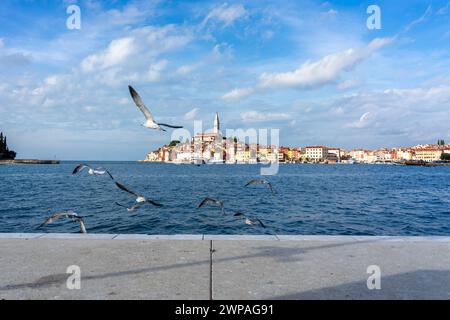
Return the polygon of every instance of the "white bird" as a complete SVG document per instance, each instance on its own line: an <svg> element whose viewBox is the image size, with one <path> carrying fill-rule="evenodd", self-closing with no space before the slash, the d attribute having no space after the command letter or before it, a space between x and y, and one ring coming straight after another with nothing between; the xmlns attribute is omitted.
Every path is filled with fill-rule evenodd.
<svg viewBox="0 0 450 320"><path fill-rule="evenodd" d="M69 212L59 212L52 215L45 220L39 227L40 228L59 219L59 218L64 217L71 219L73 221L78 221L80 224L80 232L83 233L87 233L84 221L82 217L78 216L75 212L71 211L67 211Z"/></svg>
<svg viewBox="0 0 450 320"><path fill-rule="evenodd" d="M243 213L238 212L233 216L238 217L244 219L245 224L250 225L254 225L259 224L261 227L266 228L266 227L262 222L260 219L256 218L250 218L243 214Z"/></svg>
<svg viewBox="0 0 450 320"><path fill-rule="evenodd" d="M267 185L270 189L272 193L272 194L276 194L275 190L273 188L272 184L268 181L264 179L252 179L254 180L250 180L245 186L246 187L250 185L260 184Z"/></svg>
<svg viewBox="0 0 450 320"><path fill-rule="evenodd" d="M91 166L84 164L80 164L73 170L72 174L74 175L82 171L83 169L88 168L88 173L91 175L104 175L106 172L113 181L114 179L112 175L111 175L109 171L105 169L100 167L98 168L92 168Z"/></svg>
<svg viewBox="0 0 450 320"><path fill-rule="evenodd" d="M116 186L120 189L135 196L136 198L136 202L139 204L147 203L151 204L155 206L162 207L163 205L148 199L147 199L143 196L129 189L125 186L122 184L118 182L115 182Z"/></svg>
<svg viewBox="0 0 450 320"><path fill-rule="evenodd" d="M200 208L204 206L205 205L215 205L220 207L221 209L222 214L225 214L224 208L224 204L223 201L218 200L211 198L208 197L204 198L197 208Z"/></svg>
<svg viewBox="0 0 450 320"><path fill-rule="evenodd" d="M134 205L130 207L128 207L124 205L117 202L115 202L115 204L121 207L126 208L129 213L131 213L135 211L141 207L142 203L139 203Z"/></svg>
<svg viewBox="0 0 450 320"><path fill-rule="evenodd" d="M160 127L163 126L173 128L184 128L181 126L175 126L162 123L156 123L151 113L148 108L147 108L139 95L133 87L129 86L128 85L130 93L134 102L139 109L144 115L146 119L146 122L142 125L145 127L150 129L154 129L163 131L167 131L164 129Z"/></svg>

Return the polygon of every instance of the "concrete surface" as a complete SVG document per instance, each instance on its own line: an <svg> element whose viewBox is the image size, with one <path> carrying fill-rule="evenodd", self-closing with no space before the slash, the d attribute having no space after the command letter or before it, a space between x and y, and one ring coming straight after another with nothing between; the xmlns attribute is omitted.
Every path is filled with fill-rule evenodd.
<svg viewBox="0 0 450 320"><path fill-rule="evenodd" d="M0 234L0 299L210 299L210 248L211 240L214 249L212 265L212 294L215 299L450 299L450 237L369 237L337 236L288 236L278 235L268 236L184 235L168 236L164 235L48 234ZM69 265L78 265L81 269L81 290L69 290L66 286L67 277L66 270ZM369 275L366 268L371 265L378 265L381 270L381 290L369 290L366 283Z"/></svg>

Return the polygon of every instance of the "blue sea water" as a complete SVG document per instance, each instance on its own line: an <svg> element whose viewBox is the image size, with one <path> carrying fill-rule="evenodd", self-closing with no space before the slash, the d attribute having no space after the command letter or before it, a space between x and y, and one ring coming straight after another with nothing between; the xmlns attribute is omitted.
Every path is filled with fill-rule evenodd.
<svg viewBox="0 0 450 320"><path fill-rule="evenodd" d="M72 210L85 218L87 228L90 233L190 234L287 234L334 235L450 235L450 167L420 167L373 165L281 165L278 175L268 177L278 194L274 196L263 186L243 187L248 180L259 177L260 165L206 165L200 166L121 162L91 162L92 166L102 166L109 169L115 178L137 192L163 204L162 208L145 205L133 214L114 204L115 201L131 205L135 201L132 196L118 189L107 176L89 176L86 171L78 175L72 175L72 170L79 163L63 162L59 165L0 165L0 232L79 232L78 224L66 219L61 219L41 229L36 229L48 215L61 210ZM266 228L245 225L241 220L233 219L232 214L237 210L259 218L265 223ZM215 197L224 201L227 214L223 217L217 207L196 208L200 201L206 196Z"/></svg>

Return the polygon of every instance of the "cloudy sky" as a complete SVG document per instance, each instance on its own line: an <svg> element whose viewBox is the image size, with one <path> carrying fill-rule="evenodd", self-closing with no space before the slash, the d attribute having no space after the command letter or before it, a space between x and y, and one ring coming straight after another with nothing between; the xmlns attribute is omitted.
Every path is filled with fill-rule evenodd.
<svg viewBox="0 0 450 320"><path fill-rule="evenodd" d="M0 129L8 134L10 144L21 158L45 158L99 160L141 160L147 152L170 140L170 134L148 130L140 126L144 119L130 100L127 85L132 83L159 121L183 125L192 131L194 120L203 120L205 129L211 128L214 111L220 112L222 128L279 128L282 145L300 146L320 144L350 148L412 145L450 138L450 2L444 1L273 1L215 2L66 0L62 1L1 0L0 8ZM368 30L366 23L368 6L375 3L381 8L381 30ZM66 8L72 4L79 5L81 12L81 29L68 29Z"/></svg>

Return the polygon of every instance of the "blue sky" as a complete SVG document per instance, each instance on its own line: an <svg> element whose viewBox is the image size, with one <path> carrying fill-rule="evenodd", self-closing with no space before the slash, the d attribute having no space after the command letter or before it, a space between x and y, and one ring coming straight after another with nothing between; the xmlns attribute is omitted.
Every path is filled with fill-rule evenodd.
<svg viewBox="0 0 450 320"><path fill-rule="evenodd" d="M144 121L130 98L126 85L133 84L159 121L180 124L192 130L194 120L203 120L206 129L211 128L214 111L220 112L222 128L279 128L282 145L299 146L320 144L347 148L364 147L368 148L402 146L450 139L450 1L226 1L97 1L93 0L35 1L2 0L0 6L0 129L8 134L9 142L21 158L46 158L98 160L134 160L143 158L147 152L170 140L170 134L147 130L139 125ZM69 30L66 26L67 6L77 4L81 11L81 30ZM366 8L372 4L381 7L381 30L368 30Z"/></svg>

